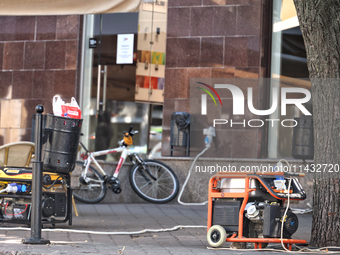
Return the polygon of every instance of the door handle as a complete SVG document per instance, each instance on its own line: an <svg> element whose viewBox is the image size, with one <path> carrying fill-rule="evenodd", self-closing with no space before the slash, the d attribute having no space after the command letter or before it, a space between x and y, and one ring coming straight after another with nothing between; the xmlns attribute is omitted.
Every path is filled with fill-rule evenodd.
<svg viewBox="0 0 340 255"><path fill-rule="evenodd" d="M101 65L98 65L98 70L97 85L97 114L99 113L100 107L100 93L101 77Z"/></svg>
<svg viewBox="0 0 340 255"><path fill-rule="evenodd" d="M102 70L102 65L98 65L98 70L97 87L97 113L98 115L100 108L101 103L103 106L102 110L105 111L106 103L106 99L107 81L107 65L104 66L104 70ZM103 89L103 100L104 101L100 102L100 93L101 79L101 75L104 74Z"/></svg>
<svg viewBox="0 0 340 255"><path fill-rule="evenodd" d="M103 111L105 111L106 107L106 99L107 83L107 65L104 66L104 71L102 71L104 74L103 89Z"/></svg>

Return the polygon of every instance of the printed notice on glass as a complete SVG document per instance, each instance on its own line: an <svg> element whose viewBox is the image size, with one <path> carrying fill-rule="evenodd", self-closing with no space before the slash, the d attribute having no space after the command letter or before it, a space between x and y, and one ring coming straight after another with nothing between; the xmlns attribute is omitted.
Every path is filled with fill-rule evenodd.
<svg viewBox="0 0 340 255"><path fill-rule="evenodd" d="M117 58L116 63L119 64L132 64L133 62L133 52L134 38L134 34L118 34L117 41Z"/></svg>

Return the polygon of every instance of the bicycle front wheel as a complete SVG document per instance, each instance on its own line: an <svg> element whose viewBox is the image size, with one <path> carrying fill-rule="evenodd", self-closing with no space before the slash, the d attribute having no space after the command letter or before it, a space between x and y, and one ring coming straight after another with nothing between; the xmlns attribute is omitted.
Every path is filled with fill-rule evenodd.
<svg viewBox="0 0 340 255"><path fill-rule="evenodd" d="M130 182L133 189L140 197L149 202L156 203L166 203L170 201L175 198L177 194L179 189L179 185L178 178L170 167L161 162L154 160L145 160L145 165L147 170L143 168L143 166L139 164L133 166L130 172Z"/></svg>
<svg viewBox="0 0 340 255"><path fill-rule="evenodd" d="M107 191L107 187L101 174L94 168L90 166L87 173L87 179L86 181L80 176L85 167L84 162L76 161L76 165L75 169L72 173L71 182L71 188L75 199L80 202L92 204L94 203L98 203L104 199Z"/></svg>

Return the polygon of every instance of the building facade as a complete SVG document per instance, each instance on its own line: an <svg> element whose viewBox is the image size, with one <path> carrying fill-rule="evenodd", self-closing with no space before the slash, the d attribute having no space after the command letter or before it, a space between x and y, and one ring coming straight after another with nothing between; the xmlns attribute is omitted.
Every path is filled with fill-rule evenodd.
<svg viewBox="0 0 340 255"><path fill-rule="evenodd" d="M43 104L47 113L51 113L52 109L52 98L54 94L60 94L68 100L73 96L79 96L79 55L81 43L81 32L82 16L0 16L0 80L1 92L0 101L1 112L0 119L0 143L2 144L19 141L31 141L32 118L37 104Z"/></svg>
<svg viewBox="0 0 340 255"><path fill-rule="evenodd" d="M171 116L173 112L190 112L190 78L223 79L237 83L238 79L290 78L288 86L300 86L296 79L308 77L301 33L294 19L295 15L292 0L170 0L141 4L139 13L131 14L78 15L58 16L0 16L0 112L0 144L31 139L33 115L37 104L43 104L47 113L52 113L52 97L58 93L66 101L75 96L83 110L85 141L91 150L113 147L121 137L121 132L132 124L140 131L138 152L145 153L161 141L162 156L170 156ZM291 156L291 145L292 129L270 131L267 124L257 128L229 129L223 140L224 158L259 158ZM272 84L254 83L249 85L254 90L253 100L258 109L269 109ZM118 34L133 36L131 63L117 63L119 51L117 44ZM197 154L198 148L193 141L191 155ZM254 118L251 113L246 112L246 120ZM175 152L174 156L183 156L183 152ZM204 156L214 156L213 150ZM292 109L291 118L297 117ZM90 40L97 45L90 47ZM203 130L191 130L195 134ZM232 100L227 101L232 109ZM303 85L308 89L308 81Z"/></svg>

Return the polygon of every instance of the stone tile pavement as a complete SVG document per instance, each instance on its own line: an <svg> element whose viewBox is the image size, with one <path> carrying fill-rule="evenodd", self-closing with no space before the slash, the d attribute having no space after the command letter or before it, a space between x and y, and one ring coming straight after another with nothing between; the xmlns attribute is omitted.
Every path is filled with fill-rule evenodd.
<svg viewBox="0 0 340 255"><path fill-rule="evenodd" d="M207 249L206 228L185 228L169 232L134 234L123 235L82 233L52 232L42 231L42 237L51 241L51 245L27 245L21 244L21 239L30 237L30 231L14 230L3 230L4 227L15 227L19 225L9 224L2 224L0 228L0 254L14 254L18 255L27 254L147 254L164 254L251 254L255 251L221 250L215 250ZM60 228L74 230L117 232L129 232L150 229L171 228L178 225L206 225L207 215L207 206L184 206L174 203L158 205L146 203L141 204L103 204L93 205L77 204L80 217L73 217L72 227L65 223L56 225L56 229ZM309 241L311 224L311 214L299 215L300 227L294 238L305 238ZM273 252L260 251L256 254L273 254ZM223 247L229 247L230 243L226 243Z"/></svg>

